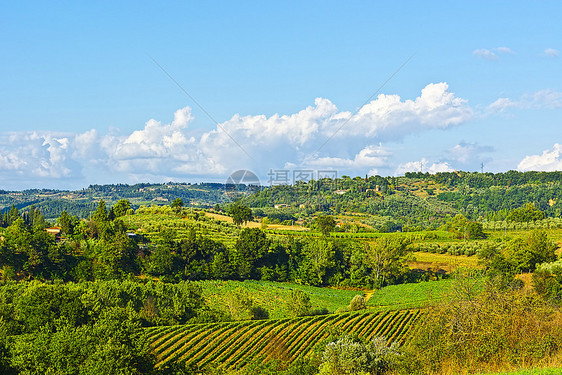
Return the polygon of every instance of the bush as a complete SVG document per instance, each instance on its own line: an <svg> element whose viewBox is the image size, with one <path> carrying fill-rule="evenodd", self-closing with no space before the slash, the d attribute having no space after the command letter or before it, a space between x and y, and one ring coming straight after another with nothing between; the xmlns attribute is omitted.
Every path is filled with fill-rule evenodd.
<svg viewBox="0 0 562 375"><path fill-rule="evenodd" d="M350 303L349 308L350 311L355 311L362 310L366 309L366 301L364 296L362 295L357 295L355 296L354 296Z"/></svg>
<svg viewBox="0 0 562 375"><path fill-rule="evenodd" d="M484 292L478 292L475 283L468 279L459 282L453 289L453 299L431 309L411 340L411 354L415 357L427 373L471 373L525 366L529 367L543 363L558 355L562 344L562 320L560 314L555 312L540 297L512 288L498 288L491 283L486 286Z"/></svg>
<svg viewBox="0 0 562 375"><path fill-rule="evenodd" d="M336 341L328 343L325 348L322 357L323 359L319 374L328 374L332 375L347 374L384 374L395 368L399 362L401 355L396 342L388 343L385 337L376 337L366 344L352 339L348 336L344 336Z"/></svg>
<svg viewBox="0 0 562 375"><path fill-rule="evenodd" d="M310 315L312 311L312 306L309 295L305 292L301 290L296 289L292 290L290 299L289 299L287 308L290 314L296 317Z"/></svg>

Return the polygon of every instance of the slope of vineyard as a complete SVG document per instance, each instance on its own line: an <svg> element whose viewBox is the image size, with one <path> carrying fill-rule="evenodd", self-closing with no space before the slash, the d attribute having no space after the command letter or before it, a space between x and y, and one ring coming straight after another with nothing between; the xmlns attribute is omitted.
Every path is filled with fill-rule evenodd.
<svg viewBox="0 0 562 375"><path fill-rule="evenodd" d="M316 345L331 335L353 334L363 338L369 339L375 336L384 336L390 340L405 343L409 336L410 329L420 317L422 310L406 310L350 313L324 315L294 319L230 322L147 328L151 346L158 359L158 367L177 361L202 368L208 364L225 368L242 368L247 364L276 359L292 361L310 354Z"/></svg>

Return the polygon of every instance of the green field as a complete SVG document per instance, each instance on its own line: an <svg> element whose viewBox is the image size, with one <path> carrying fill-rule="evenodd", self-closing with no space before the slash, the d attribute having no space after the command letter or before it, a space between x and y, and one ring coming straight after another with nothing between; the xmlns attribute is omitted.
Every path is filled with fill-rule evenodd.
<svg viewBox="0 0 562 375"><path fill-rule="evenodd" d="M422 314L421 310L399 310L393 311L334 314L292 319L231 322L147 328L149 342L158 359L158 366L163 366L173 361L196 365L200 368L209 365L230 369L239 369L257 361L278 360L292 361L309 355L314 352L316 346L332 335L352 334L368 339L377 336L384 336L393 341L404 343L409 337L409 327L415 324Z"/></svg>
<svg viewBox="0 0 562 375"><path fill-rule="evenodd" d="M398 309L403 308L417 308L422 307L439 302L446 298L456 282L453 278L441 280L407 284L393 285L389 286L373 291L367 302L367 306L371 308Z"/></svg>
<svg viewBox="0 0 562 375"><path fill-rule="evenodd" d="M345 310L354 296L358 294L364 294L364 291L357 291L315 287L291 283L287 283L247 280L242 282L238 281L231 281L210 280L196 282L203 288L203 295L209 306L224 311L225 301L229 293L238 290L246 291L254 300L254 304L265 308L269 313L270 319L278 319L290 317L287 307L287 302L290 298L292 290L301 290L307 293L310 298L313 310L327 309L331 313Z"/></svg>

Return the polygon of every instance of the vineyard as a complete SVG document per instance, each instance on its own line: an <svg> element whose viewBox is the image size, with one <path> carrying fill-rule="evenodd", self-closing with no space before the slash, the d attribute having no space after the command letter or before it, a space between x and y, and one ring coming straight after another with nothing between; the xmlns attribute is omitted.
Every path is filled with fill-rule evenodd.
<svg viewBox="0 0 562 375"><path fill-rule="evenodd" d="M351 334L368 339L377 336L384 336L393 341L404 343L411 332L410 328L422 315L421 309L351 313L324 315L294 319L266 320L204 324L197 324L177 326L154 327L147 330L151 346L158 359L157 368L173 362L181 362L201 368L207 365L213 364L227 369L242 368L251 363L276 359L291 361L310 355L318 344L333 334L341 335Z"/></svg>

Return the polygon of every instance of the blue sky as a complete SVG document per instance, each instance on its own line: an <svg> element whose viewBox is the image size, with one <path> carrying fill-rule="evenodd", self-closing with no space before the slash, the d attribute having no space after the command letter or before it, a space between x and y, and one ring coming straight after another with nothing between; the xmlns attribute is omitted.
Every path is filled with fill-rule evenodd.
<svg viewBox="0 0 562 375"><path fill-rule="evenodd" d="M406 171L481 170L496 172L510 170L562 170L562 55L561 2L375 2L286 1L280 2L110 2L20 2L4 3L0 19L0 189L23 189L32 187L81 188L93 183L120 183L182 181L223 181L236 169L252 169L265 184L269 170L337 170L339 175L399 175ZM213 121L152 61L156 60L212 117ZM408 59L408 63L377 92L378 88Z"/></svg>

